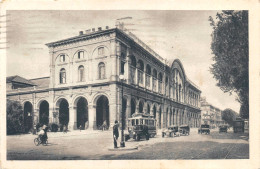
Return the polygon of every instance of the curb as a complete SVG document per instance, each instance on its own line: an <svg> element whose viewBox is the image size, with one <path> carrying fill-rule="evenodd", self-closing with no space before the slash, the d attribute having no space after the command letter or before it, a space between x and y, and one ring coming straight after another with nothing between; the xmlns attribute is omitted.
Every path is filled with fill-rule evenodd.
<svg viewBox="0 0 260 169"><path fill-rule="evenodd" d="M127 151L132 150L136 150L139 148L136 146L134 147L124 147L112 148L108 148L109 151Z"/></svg>

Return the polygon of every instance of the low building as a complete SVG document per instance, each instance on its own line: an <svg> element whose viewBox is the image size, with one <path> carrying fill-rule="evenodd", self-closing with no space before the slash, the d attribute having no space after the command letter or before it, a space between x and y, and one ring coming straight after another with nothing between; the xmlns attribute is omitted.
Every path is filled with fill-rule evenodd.
<svg viewBox="0 0 260 169"><path fill-rule="evenodd" d="M113 125L115 120L121 120L122 113L125 121L135 112L148 113L156 119L158 128L164 128L170 125L176 125L187 124L193 127L198 127L201 119L199 103L201 91L187 77L183 66L180 60L176 59L169 63L157 54L134 35L117 28L110 29L107 26L103 31L102 28L89 30L85 32L81 31L78 36L50 43L48 43L50 63L50 77L26 80L27 88L7 88L7 98L20 101L24 107L25 117L29 114L33 116L34 124L39 123L43 124L56 123L63 125L67 125L70 129L78 129L80 125L84 129L98 129L105 121L108 126ZM119 78L122 74L125 80Z"/></svg>

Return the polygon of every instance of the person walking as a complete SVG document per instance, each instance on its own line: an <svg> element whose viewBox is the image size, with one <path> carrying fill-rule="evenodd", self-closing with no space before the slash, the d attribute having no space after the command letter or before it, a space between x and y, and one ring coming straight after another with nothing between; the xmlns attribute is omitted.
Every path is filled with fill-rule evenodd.
<svg viewBox="0 0 260 169"><path fill-rule="evenodd" d="M102 127L102 131L106 130L107 126L106 120L104 120Z"/></svg>
<svg viewBox="0 0 260 169"><path fill-rule="evenodd" d="M117 145L117 141L119 136L118 125L118 121L116 120L114 125L113 128L113 136L114 144L114 148L118 148Z"/></svg>

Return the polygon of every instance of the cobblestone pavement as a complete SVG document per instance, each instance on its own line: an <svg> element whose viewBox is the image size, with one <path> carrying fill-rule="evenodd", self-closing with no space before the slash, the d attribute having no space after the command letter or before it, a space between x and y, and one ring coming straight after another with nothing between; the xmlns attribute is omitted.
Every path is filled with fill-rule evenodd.
<svg viewBox="0 0 260 169"><path fill-rule="evenodd" d="M7 160L85 160L92 159L96 160L119 159L153 159L151 160L160 159L249 159L249 137L248 133L235 134L231 130L226 133L220 133L216 130L212 130L210 135L205 135L197 134L197 129L192 129L190 136L185 136L170 138L162 138L159 131L159 135L149 140L144 140L138 141L130 140L126 142L126 147L132 147L137 146L139 150L113 151L109 151L113 146L112 131L75 131L67 133L48 133L49 142L47 146L39 145L41 146L35 146L33 141L36 136L31 134L21 135L7 136Z"/></svg>

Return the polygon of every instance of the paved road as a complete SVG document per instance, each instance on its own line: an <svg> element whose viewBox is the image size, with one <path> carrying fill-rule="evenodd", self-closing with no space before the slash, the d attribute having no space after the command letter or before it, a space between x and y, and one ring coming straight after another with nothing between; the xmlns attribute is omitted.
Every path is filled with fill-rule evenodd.
<svg viewBox="0 0 260 169"><path fill-rule="evenodd" d="M193 129L190 136L184 136L172 138L162 138L160 135L147 141L143 140L138 142L131 140L126 142L126 147L138 146L138 150L120 151L109 151L109 149L113 147L112 136L112 131L107 131L103 132L99 131L95 131L91 132L87 131L69 133L65 134L61 133L49 133L49 144L46 146L34 146L33 139L37 136L26 134L28 135L8 136L7 139L7 159L10 160L85 160L92 159L96 160L115 159L153 159L151 160L160 159L249 159L249 149L248 134L235 134L230 131L227 133L219 133L216 131L212 131L210 135L203 135L197 134L197 130Z"/></svg>

